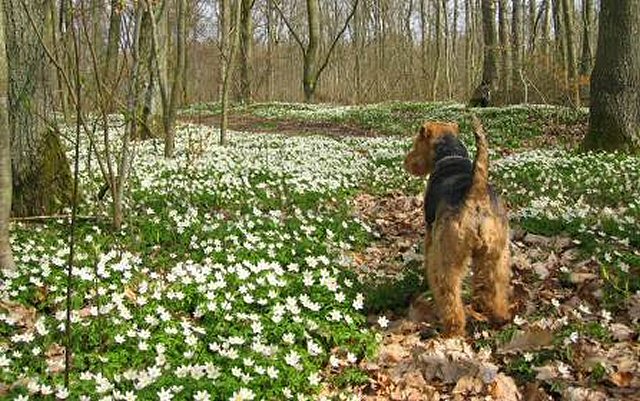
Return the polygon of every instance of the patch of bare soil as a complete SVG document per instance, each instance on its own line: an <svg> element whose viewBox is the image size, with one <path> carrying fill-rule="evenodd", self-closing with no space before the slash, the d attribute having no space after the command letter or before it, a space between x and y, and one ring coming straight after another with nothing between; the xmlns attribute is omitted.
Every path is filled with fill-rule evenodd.
<svg viewBox="0 0 640 401"><path fill-rule="evenodd" d="M378 277L382 279L395 276L404 268L407 261L413 259L422 261L422 254L418 252L421 239L424 238L425 230L422 208L423 201L422 196L406 196L399 192L394 192L383 198L378 198L368 194L359 194L354 200L352 205L357 216L375 227L376 233L380 233L379 240L361 252L355 252L350 255L355 261L358 275L368 277Z"/></svg>
<svg viewBox="0 0 640 401"><path fill-rule="evenodd" d="M369 318L371 324L381 330L383 340L377 357L360 362L360 368L369 374L369 383L355 389L362 399L371 401L394 400L548 400L557 399L581 401L595 400L640 399L640 346L638 342L637 322L640 318L640 294L630 298L625 312L613 317L600 308L604 286L598 261L582 256L571 237L546 237L515 230L512 234L513 303L514 321L509 326L510 335L504 336L506 327L494 328L483 322L486 318L468 306L468 334L467 338L441 339L432 328L438 326L432 299L417 295L403 315L385 314L391 321L387 328L380 328L376 315ZM378 240L365 250L351 255L360 275L391 278L399 273L410 259L423 260L418 250L424 234L421 197L392 193L382 198L363 194L354 199L354 206L357 216L370 224L379 234ZM602 338L579 331L576 327L605 327L611 337ZM529 371L527 380L514 367L516 362L524 365L519 369Z"/></svg>
<svg viewBox="0 0 640 401"><path fill-rule="evenodd" d="M537 148L541 147L546 148L562 148L563 146L571 149L579 146L582 142L588 131L588 123L570 124L565 124L552 122L544 125L542 135L533 139L531 144L528 144L527 148Z"/></svg>
<svg viewBox="0 0 640 401"><path fill-rule="evenodd" d="M331 122L309 121L282 118L272 119L257 116L246 113L235 113L229 115L228 121L229 125L229 129L237 131L262 133L264 132L286 134L287 135L320 134L337 137L353 136L360 137L373 137L383 135L374 131L364 129L353 125ZM220 116L210 116L202 117L198 116L196 117L183 117L182 121L193 123L218 127L220 123Z"/></svg>

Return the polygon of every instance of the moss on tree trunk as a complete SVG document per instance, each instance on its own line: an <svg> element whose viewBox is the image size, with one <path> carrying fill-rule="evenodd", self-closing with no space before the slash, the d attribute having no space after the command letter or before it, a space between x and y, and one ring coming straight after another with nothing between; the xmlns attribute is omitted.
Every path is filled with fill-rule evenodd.
<svg viewBox="0 0 640 401"><path fill-rule="evenodd" d="M21 216L46 215L55 213L71 204L71 178L71 171L61 143L57 135L50 130L42 134L42 140L35 155L30 156L31 165L19 172L14 171L13 184L13 201L12 208L14 215Z"/></svg>

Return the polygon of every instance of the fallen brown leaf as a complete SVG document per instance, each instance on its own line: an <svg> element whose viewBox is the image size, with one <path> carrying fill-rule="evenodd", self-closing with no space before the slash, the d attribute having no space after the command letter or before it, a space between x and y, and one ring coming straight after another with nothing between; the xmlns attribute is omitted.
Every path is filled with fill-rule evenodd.
<svg viewBox="0 0 640 401"><path fill-rule="evenodd" d="M36 320L36 309L32 307L25 306L20 303L7 300L2 300L0 303L0 310L4 310L9 315L9 319L13 321L17 327L21 327L30 330L34 328Z"/></svg>
<svg viewBox="0 0 640 401"><path fill-rule="evenodd" d="M619 387L628 387L630 384L633 378L633 374L630 372L613 372L613 373L609 375L609 381Z"/></svg>
<svg viewBox="0 0 640 401"><path fill-rule="evenodd" d="M550 330L535 328L531 328L527 330L519 332L513 339L499 348L498 353L514 353L532 351L551 346L553 341L553 334Z"/></svg>

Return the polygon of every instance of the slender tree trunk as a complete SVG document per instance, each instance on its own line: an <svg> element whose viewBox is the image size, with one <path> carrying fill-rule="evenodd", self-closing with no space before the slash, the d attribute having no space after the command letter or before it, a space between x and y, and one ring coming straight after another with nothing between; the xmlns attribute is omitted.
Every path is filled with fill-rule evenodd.
<svg viewBox="0 0 640 401"><path fill-rule="evenodd" d="M562 0L563 20L565 29L566 41L567 76L569 85L567 88L574 106L579 108L580 104L580 95L576 61L573 29L574 25L574 18L575 10L573 0Z"/></svg>
<svg viewBox="0 0 640 401"><path fill-rule="evenodd" d="M473 86L473 78L475 63L474 64L473 50L475 42L475 31L473 28L473 22L474 18L473 13L473 0L465 0L464 15L465 35L465 41L464 48L466 69L467 73L465 81L465 95L468 96L471 94L471 89Z"/></svg>
<svg viewBox="0 0 640 401"><path fill-rule="evenodd" d="M318 0L306 0L307 8L308 38L308 44L304 54L303 77L303 85L305 102L309 103L314 100L315 88L317 81L316 72L318 68L319 45L320 35L320 12Z"/></svg>
<svg viewBox="0 0 640 401"><path fill-rule="evenodd" d="M29 22L28 16L19 0L4 0L7 30L6 43L9 77L9 130L11 134L11 143L13 183L13 210L15 215L22 216L51 214L69 205L71 200L71 171L57 133L46 126L45 122L51 114L50 78L55 76L49 68L44 50ZM46 28L46 5L34 2L27 5L30 14L37 26Z"/></svg>
<svg viewBox="0 0 640 401"><path fill-rule="evenodd" d="M359 104L362 100L363 96L362 77L362 71L361 58L364 51L363 46L361 46L363 33L362 24L362 7L357 7L352 24L353 39L352 44L354 60L355 93L352 99L352 103Z"/></svg>
<svg viewBox="0 0 640 401"><path fill-rule="evenodd" d="M435 5L435 52L432 67L432 76L431 99L436 102L437 98L438 90L439 73L442 67L440 63L442 51L443 34L442 29L442 4L439 0L435 0Z"/></svg>
<svg viewBox="0 0 640 401"><path fill-rule="evenodd" d="M177 0L177 6L176 49L176 62L171 83L171 87L167 107L163 109L163 123L165 134L165 139L164 156L167 158L173 158L175 147L175 136L176 120L181 79L186 63L186 20L186 0Z"/></svg>
<svg viewBox="0 0 640 401"><path fill-rule="evenodd" d="M112 204L113 212L113 225L115 230L120 230L122 226L124 218L123 208L124 188L128 178L131 159L131 155L129 147L131 139L137 137L138 122L137 118L127 117L125 111L125 118L127 125L122 141L119 162L117 168L118 174L111 177L112 181L113 200ZM137 110L140 97L139 92L141 88L141 67L142 63L141 58L141 35L143 24L143 6L139 3L136 7L134 17L133 35L131 47L132 57L132 72L127 95L127 110Z"/></svg>
<svg viewBox="0 0 640 401"><path fill-rule="evenodd" d="M498 74L497 73L497 47L495 15L495 0L482 0L482 19L484 43L484 56L482 80L489 85L492 90L494 90L496 86Z"/></svg>
<svg viewBox="0 0 640 401"><path fill-rule="evenodd" d="M230 62L228 58L229 42L229 34L231 23L231 4L236 0L219 0L219 26L220 24L219 32L219 36L220 64L219 87L218 89L220 102L222 102L223 87L225 78L227 75L226 71Z"/></svg>
<svg viewBox="0 0 640 401"><path fill-rule="evenodd" d="M579 72L583 76L587 76L590 74L592 66L593 51L592 50L591 39L593 28L594 4L593 0L582 0L582 7L583 26L582 33L582 49Z"/></svg>
<svg viewBox="0 0 640 401"><path fill-rule="evenodd" d="M640 42L637 37L640 30L640 3L636 0L601 0L601 5L597 51L591 81L590 129L583 146L588 149L620 150L640 155Z"/></svg>
<svg viewBox="0 0 640 401"><path fill-rule="evenodd" d="M512 3L512 46L512 80L511 101L518 104L522 99L520 90L516 90L521 86L520 79L523 66L523 36L522 32L524 14L524 10L522 0L513 0Z"/></svg>
<svg viewBox="0 0 640 401"><path fill-rule="evenodd" d="M454 61L457 59L458 37L458 33L459 11L459 7L458 0L453 0L453 20L451 33L452 37L452 51Z"/></svg>
<svg viewBox="0 0 640 401"><path fill-rule="evenodd" d="M273 62L274 54L274 48L276 40L274 25L274 11L272 3L273 0L267 0L266 10L267 38L267 59L266 64L267 96L267 100L274 100L274 92L273 88L274 74Z"/></svg>
<svg viewBox="0 0 640 401"><path fill-rule="evenodd" d="M427 58L428 44L428 37L427 14L427 0L420 0L420 28L421 38L420 49L421 71L421 81L426 83L428 75L428 62ZM424 92L426 95L427 88L423 87ZM425 99L428 96L424 96Z"/></svg>
<svg viewBox="0 0 640 401"><path fill-rule="evenodd" d="M442 0L443 23L444 41L445 70L445 80L447 84L447 99L451 100L453 96L451 65L452 56L451 53L452 51L449 38L450 34L448 19L448 15L447 0Z"/></svg>
<svg viewBox="0 0 640 401"><path fill-rule="evenodd" d="M240 40L240 87L240 100L244 103L251 103L252 99L251 70L253 51L253 24L252 11L255 0L242 0L240 30L241 39Z"/></svg>
<svg viewBox="0 0 640 401"><path fill-rule="evenodd" d="M112 91L107 104L107 110L112 113L115 109L115 104L114 99L117 87L116 80L118 73L118 69L119 51L121 35L121 28L122 22L121 13L122 13L120 0L111 0L111 11L109 25L107 46L104 64L103 80Z"/></svg>
<svg viewBox="0 0 640 401"><path fill-rule="evenodd" d="M9 105L7 96L9 87L8 80L8 74L5 39L4 9L0 9L0 272L14 271L15 267L9 239L9 220L11 211L12 193L11 164L11 156L9 124L7 111Z"/></svg>
<svg viewBox="0 0 640 401"><path fill-rule="evenodd" d="M562 0L550 0L552 5L552 13L554 37L555 49L555 54L558 60L557 64L560 66L565 88L568 88L568 76L567 72L568 70L566 54L566 44L565 40L566 38L565 29L562 16Z"/></svg>
<svg viewBox="0 0 640 401"><path fill-rule="evenodd" d="M542 51L544 58L546 68L549 68L550 62L550 41L551 23L550 0L543 0L541 4L542 10L542 26L541 30L542 46L543 47Z"/></svg>
<svg viewBox="0 0 640 401"><path fill-rule="evenodd" d="M228 107L229 87L231 75L234 67L235 52L239 44L239 33L241 0L234 1L235 10L229 10L230 14L234 15L234 21L232 26L228 26L229 30L223 34L227 35L228 50L226 57L228 61L223 79L221 102L222 113L221 113L220 136L220 145L227 145ZM227 6L231 6L231 4L227 2Z"/></svg>
<svg viewBox="0 0 640 401"><path fill-rule="evenodd" d="M537 48L538 27L537 24L537 12L536 8L537 0L528 0L527 26L528 42L526 40L524 34L521 42L522 44L527 43L529 44L528 50L530 54L534 54Z"/></svg>
<svg viewBox="0 0 640 401"><path fill-rule="evenodd" d="M502 102L507 104L510 103L510 92L512 81L512 75L509 38L508 19L507 0L497 0L498 8L498 31L500 50L501 71L499 84Z"/></svg>

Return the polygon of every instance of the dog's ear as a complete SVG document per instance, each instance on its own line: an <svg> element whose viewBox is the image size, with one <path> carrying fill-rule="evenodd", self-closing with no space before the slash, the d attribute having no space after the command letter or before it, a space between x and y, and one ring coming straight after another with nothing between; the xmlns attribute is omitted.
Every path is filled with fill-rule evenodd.
<svg viewBox="0 0 640 401"><path fill-rule="evenodd" d="M459 124L456 122L454 122L449 124L452 130L455 134L459 134Z"/></svg>
<svg viewBox="0 0 640 401"><path fill-rule="evenodd" d="M425 139L427 139L432 135L433 131L432 127L432 123L426 123L422 125L420 129L420 136L421 136Z"/></svg>

